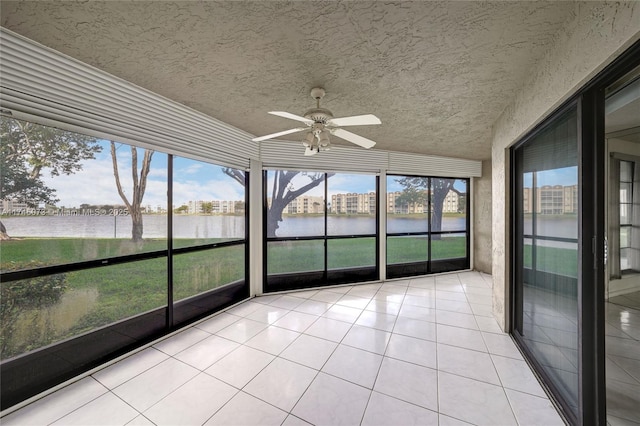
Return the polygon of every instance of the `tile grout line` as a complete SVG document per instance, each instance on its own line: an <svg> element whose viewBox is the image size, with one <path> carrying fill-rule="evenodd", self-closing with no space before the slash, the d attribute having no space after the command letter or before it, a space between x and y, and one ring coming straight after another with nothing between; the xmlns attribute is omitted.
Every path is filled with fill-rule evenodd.
<svg viewBox="0 0 640 426"><path fill-rule="evenodd" d="M404 296L403 301L400 305L400 308L397 315L395 315L394 323L392 328L391 328L389 340L386 345L384 351L382 355L382 359L376 373L371 390L370 391L369 396L361 417L360 424L363 422L373 395L374 390L383 364L388 350L390 341L394 334L393 330L394 330L398 319L400 315L399 314L401 309L404 302ZM377 295L380 290L376 291L376 295Z"/></svg>

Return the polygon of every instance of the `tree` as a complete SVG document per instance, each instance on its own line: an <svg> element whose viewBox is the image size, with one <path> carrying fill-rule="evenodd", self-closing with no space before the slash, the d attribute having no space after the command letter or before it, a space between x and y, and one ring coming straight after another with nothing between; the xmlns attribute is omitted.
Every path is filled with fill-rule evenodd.
<svg viewBox="0 0 640 426"><path fill-rule="evenodd" d="M442 231L442 225L443 207L444 201L449 191L454 191L460 195L460 192L454 188L455 179L431 178L433 192L432 207L433 211L431 219L431 228L432 232Z"/></svg>
<svg viewBox="0 0 640 426"><path fill-rule="evenodd" d="M275 170L274 183L271 196L271 203L267 211L267 237L276 237L276 232L279 227L278 223L283 220L282 214L286 206L295 199L323 182L324 173L312 173L296 171L291 171ZM234 169L224 167L223 172L234 179L242 185L246 187L246 178L244 172ZM293 178L300 174L308 178L309 182L296 190L291 183ZM328 173L327 178L331 177L335 173Z"/></svg>
<svg viewBox="0 0 640 426"><path fill-rule="evenodd" d="M431 219L431 232L438 232L442 230L442 218L444 201L449 191L454 191L460 195L461 193L454 188L455 179L435 178L431 178L431 206L432 210ZM407 199L415 199L418 193L424 194L425 198L424 204L426 205L426 196L429 190L428 185L429 179L421 177L404 177L395 181L404 187L403 192L399 198L406 193ZM438 239L435 235L431 238Z"/></svg>
<svg viewBox="0 0 640 426"><path fill-rule="evenodd" d="M407 177L406 178L398 179L397 182L401 184L404 188L401 194L395 198L395 207L398 208L406 207L407 214L410 210L410 206L413 205L415 214L415 207L420 204L426 207L428 200L428 193L427 189L428 183L428 178L415 177L411 178Z"/></svg>
<svg viewBox="0 0 640 426"><path fill-rule="evenodd" d="M174 208L174 213L181 214L185 214L188 212L189 208L186 204L184 204L179 207L175 209Z"/></svg>
<svg viewBox="0 0 640 426"><path fill-rule="evenodd" d="M115 142L111 140L111 153L114 175L118 193L127 207L132 220L132 241L137 243L142 241L143 229L143 218L141 206L146 188L147 180L150 169L151 160L154 152L153 150L145 149L139 176L138 175L138 163L137 148L131 145L131 168L133 184L133 194L130 201L126 196L122 188L120 180Z"/></svg>
<svg viewBox="0 0 640 426"><path fill-rule="evenodd" d="M98 144L96 138L51 127L4 117L0 117L0 200L16 199L27 204L32 207L36 207L38 203L48 203L52 204L58 201L55 197L55 190L46 186L42 180L43 170L47 170L51 176L69 175L82 170L82 161L95 158L95 154L101 151L102 147ZM0 239L9 239L5 226L0 221Z"/></svg>
<svg viewBox="0 0 640 426"><path fill-rule="evenodd" d="M203 202L202 205L202 213L207 214L211 214L213 211L213 203L211 202Z"/></svg>

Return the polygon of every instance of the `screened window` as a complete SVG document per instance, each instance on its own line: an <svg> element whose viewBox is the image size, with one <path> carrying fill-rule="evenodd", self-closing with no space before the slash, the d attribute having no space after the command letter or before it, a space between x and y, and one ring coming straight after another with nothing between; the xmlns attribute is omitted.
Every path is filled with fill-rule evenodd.
<svg viewBox="0 0 640 426"><path fill-rule="evenodd" d="M273 170L268 170L264 174L265 190L266 255L265 269L266 273L265 290L270 291L377 279L377 179L375 175Z"/></svg>
<svg viewBox="0 0 640 426"><path fill-rule="evenodd" d="M0 265L0 363L3 380L3 400L17 402L153 338L159 337L177 326L194 320L247 297L246 268L246 172L177 157L153 150L2 116L0 146L0 231L2 238Z"/></svg>
<svg viewBox="0 0 640 426"><path fill-rule="evenodd" d="M167 256L167 154L28 122L2 117L1 178L2 223L7 240L3 241L0 265L2 272L2 359L9 358L166 305L167 301L167 260L153 258ZM132 262L103 267L122 259L128 256ZM46 267L57 267L57 273L48 273Z"/></svg>
<svg viewBox="0 0 640 426"><path fill-rule="evenodd" d="M243 171L199 161L175 156L173 160L173 191L174 207L172 211L173 250L173 284L175 300L182 300L234 282L244 279L245 270L246 198L246 177Z"/></svg>
<svg viewBox="0 0 640 426"><path fill-rule="evenodd" d="M469 267L469 252L468 179L389 175L387 179L387 277L392 278L397 277L465 269Z"/></svg>

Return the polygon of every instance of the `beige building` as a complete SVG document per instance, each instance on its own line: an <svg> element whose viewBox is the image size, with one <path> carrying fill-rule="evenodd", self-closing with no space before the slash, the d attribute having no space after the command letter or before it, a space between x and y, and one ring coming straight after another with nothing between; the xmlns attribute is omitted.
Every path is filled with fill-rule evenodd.
<svg viewBox="0 0 640 426"><path fill-rule="evenodd" d="M288 204L285 208L284 213L289 214L319 214L324 212L324 198L320 196L303 196L298 197ZM270 207L271 201L269 198L268 203Z"/></svg>
<svg viewBox="0 0 640 426"><path fill-rule="evenodd" d="M564 186L560 185L545 185L534 191L530 188L523 188L523 213L532 213L534 209L534 202L532 193L535 193L535 212L539 214L568 214L577 213L578 205L578 198L577 185Z"/></svg>
<svg viewBox="0 0 640 426"><path fill-rule="evenodd" d="M376 196L375 192L370 192L368 193L357 193L335 194L331 196L331 203L330 212L337 214L376 214Z"/></svg>
<svg viewBox="0 0 640 426"><path fill-rule="evenodd" d="M447 194L443 203L443 213L457 213L459 209L459 205L460 197L457 192L450 190Z"/></svg>
<svg viewBox="0 0 640 426"><path fill-rule="evenodd" d="M25 210L29 208L28 204L24 202L20 201L16 199L2 199L2 211L8 213Z"/></svg>
<svg viewBox="0 0 640 426"><path fill-rule="evenodd" d="M187 202L188 210L188 214L198 214L207 213L220 214L235 213L238 201L220 200L200 200L192 201L194 200ZM210 203L210 210L211 211L207 212L207 203Z"/></svg>
<svg viewBox="0 0 640 426"><path fill-rule="evenodd" d="M419 214L425 212L425 206L421 203L412 203L401 205L396 204L398 197L400 197L403 191L397 191L393 192L387 192L387 213L398 214Z"/></svg>
<svg viewBox="0 0 640 426"><path fill-rule="evenodd" d="M397 198L401 196L402 192L401 191L387 192L387 213L398 214L416 214L425 213L426 209L423 203L413 203L402 205L396 205ZM450 190L447 194L443 203L443 213L458 213L460 197L457 192Z"/></svg>

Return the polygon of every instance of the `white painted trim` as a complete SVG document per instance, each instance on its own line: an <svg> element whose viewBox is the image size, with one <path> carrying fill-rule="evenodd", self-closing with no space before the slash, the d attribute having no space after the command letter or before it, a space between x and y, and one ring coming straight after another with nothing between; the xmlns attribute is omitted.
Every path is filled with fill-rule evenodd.
<svg viewBox="0 0 640 426"><path fill-rule="evenodd" d="M262 191L263 187L261 162L255 160L251 160L251 167L249 175L249 230L250 230L248 243L250 248L249 263L250 296L263 294L263 244L262 242L264 233L263 226L262 208L263 200Z"/></svg>
<svg viewBox="0 0 640 426"><path fill-rule="evenodd" d="M386 267L387 263L386 244L387 200L386 193L387 195L387 177L386 172L382 171L379 177L378 211L379 217L379 227L378 232L380 244L379 245L379 277L382 282L386 279Z"/></svg>
<svg viewBox="0 0 640 426"><path fill-rule="evenodd" d="M475 210L473 209L474 203L475 177L469 180L469 186L467 189L467 194L469 198L468 203L469 209L468 207L467 215L469 215L469 230L468 230L470 238L469 247L469 261L470 269L474 270L475 267L474 262L475 254L474 245L474 232L475 228L474 226Z"/></svg>
<svg viewBox="0 0 640 426"><path fill-rule="evenodd" d="M420 155L408 153L396 152L389 152L389 164L387 168L389 173L398 174L417 174L423 176L446 177L482 177L482 162L477 160L469 160L427 155Z"/></svg>
<svg viewBox="0 0 640 426"><path fill-rule="evenodd" d="M263 167L271 169L302 170L309 171L313 170L324 171L376 173L386 171L392 174L462 178L481 177L482 171L482 161L461 159L372 149L370 150L341 146L332 146L331 150L319 153L312 156L304 156L304 148L300 142L264 141L260 143L260 159L263 163Z"/></svg>
<svg viewBox="0 0 640 426"><path fill-rule="evenodd" d="M630 274L628 275L624 275L619 279L611 279L608 286L607 297L608 299L614 297L636 292L640 289L640 274Z"/></svg>

